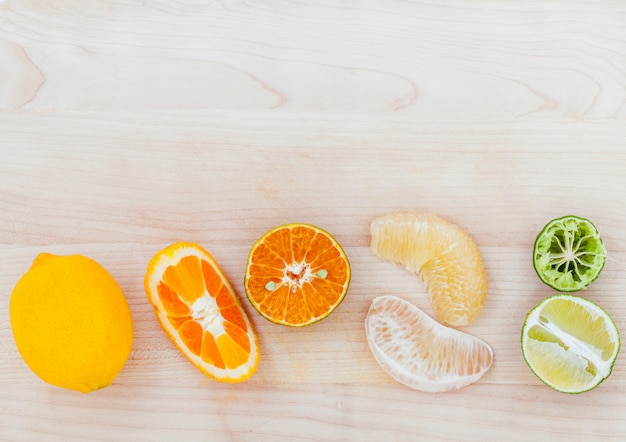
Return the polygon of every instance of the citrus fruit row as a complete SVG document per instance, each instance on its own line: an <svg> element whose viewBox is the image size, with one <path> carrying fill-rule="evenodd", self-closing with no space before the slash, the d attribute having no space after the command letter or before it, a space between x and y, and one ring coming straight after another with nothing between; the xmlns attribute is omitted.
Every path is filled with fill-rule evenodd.
<svg viewBox="0 0 626 442"><path fill-rule="evenodd" d="M619 332L612 318L600 305L585 298L570 293L585 289L598 278L605 264L607 252L598 230L590 220L576 216L570 215L551 220L539 233L533 246L533 266L541 281L550 287L560 292L544 299L531 309L523 322L521 334L522 353L525 361L533 373L544 383L557 391L565 393L582 393L593 389L610 376L620 348Z"/></svg>
<svg viewBox="0 0 626 442"><path fill-rule="evenodd" d="M130 356L133 338L133 325L130 309L119 285L105 269L93 260L79 255L59 256L43 253L36 258L31 267L19 280L11 294L10 319L16 345L26 364L43 380L53 385L87 393L110 385ZM149 262L144 281L145 291L163 330L185 357L202 372L219 381L233 383L248 380L258 367L260 352L256 333L232 286L214 258L196 243L178 242L160 251ZM286 224L270 230L253 245L247 260L244 288L251 305L263 316L274 323L296 327L306 326L327 317L343 300L348 290L351 274L348 258L339 244L328 232L309 224Z"/></svg>
<svg viewBox="0 0 626 442"><path fill-rule="evenodd" d="M260 353L255 331L233 288L213 257L197 244L181 242L169 246L157 253L149 263L144 283L146 292L161 327L183 354L202 372L222 382L241 382L249 378L257 369ZM351 273L348 258L338 242L326 231L307 224L287 224L270 230L253 245L248 257L243 287L250 303L263 317L277 324L298 327L306 326L327 317L343 300L348 289ZM372 224L372 249L378 256L395 262L420 275L429 290L431 301L441 322L456 326L467 324L476 319L482 308L486 294L486 275L478 249L470 237L457 226L431 214L400 214L377 219ZM439 323L405 301L383 295L373 302L366 319L366 335L375 358L393 377L412 387L427 391L443 391L464 386L476 381L490 368L493 358L492 348L479 339ZM103 268L73 268L67 264L69 257L56 257L62 266L53 273L68 282L69 303L83 308L76 292L90 289L89 277L106 272ZM110 383L128 357L132 340L132 324L127 314L127 329L109 338L126 343L125 352L118 352L122 363L107 372L106 381L82 387L81 391L90 391ZM86 342L68 353L86 354L84 347L106 356L105 345L92 345L90 338L92 330L78 330ZM60 382L27 360L33 371L49 382L74 389L73 383ZM50 275L38 276L32 268L23 279L35 278L40 285L39 292L52 281ZM12 315L19 318L24 302L19 300L22 290L17 284ZM56 312L51 316L60 321L72 321L71 314ZM73 287L78 271L87 279L80 287ZM75 357L55 368L61 373L75 361ZM120 291L113 303L128 308ZM29 331L28 318L23 326L15 320L15 328ZM54 351L67 351L60 338ZM43 303L32 303L43 311L50 306ZM40 351L33 359L51 359ZM67 326L50 329L63 333ZM78 379L84 376L71 374Z"/></svg>
<svg viewBox="0 0 626 442"><path fill-rule="evenodd" d="M487 277L478 247L469 235L458 226L430 213L394 213L374 219L370 225L372 253L418 275L426 288L436 320L406 300L393 296L377 296L372 302L365 318L365 333L372 355L384 371L407 387L427 392L441 392L464 387L478 381L493 365L493 349L481 339L456 329L477 320L487 296ZM58 256L42 253L16 285L11 296L10 315L15 344L27 365L43 380L57 386L87 392L109 386L130 356L133 338L132 314L121 290L111 275L95 261L79 255ZM195 243L179 242L164 248L150 260L144 280L145 291L161 327L186 358L202 372L219 381L233 383L248 380L257 369L261 353L253 325L230 282L210 253ZM277 324L301 328L321 320L335 310L347 293L351 276L350 263L340 244L327 232L310 224L286 224L267 231L251 248L246 265L244 288L248 301L261 316ZM597 304L572 294L560 294L544 299L527 314L522 329L522 355L532 371L545 383L560 392L575 393L591 390L609 376L620 348L619 333L610 316ZM552 220L539 234L533 248L533 265L540 279L555 290L571 292L585 288L600 276L606 257L606 248L596 228L589 220L570 216Z"/></svg>

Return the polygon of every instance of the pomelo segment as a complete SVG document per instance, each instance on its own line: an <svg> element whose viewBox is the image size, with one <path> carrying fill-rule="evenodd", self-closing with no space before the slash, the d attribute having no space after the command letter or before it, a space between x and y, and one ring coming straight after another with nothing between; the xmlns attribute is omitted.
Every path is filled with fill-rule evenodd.
<svg viewBox="0 0 626 442"><path fill-rule="evenodd" d="M370 228L371 234L371 249L378 257L393 262L418 275L424 284L437 317L442 323L453 326L462 326L471 323L479 316L485 302L487 291L487 277L479 250L472 238L456 225L430 213L395 213L380 217L372 221Z"/></svg>
<svg viewBox="0 0 626 442"><path fill-rule="evenodd" d="M478 338L468 334L440 324L409 302L393 296L382 296L374 299L367 314L365 325L368 343L373 356L386 373L397 381L413 389L426 392L442 392L462 388L479 380L491 367L493 360L493 352L490 346Z"/></svg>

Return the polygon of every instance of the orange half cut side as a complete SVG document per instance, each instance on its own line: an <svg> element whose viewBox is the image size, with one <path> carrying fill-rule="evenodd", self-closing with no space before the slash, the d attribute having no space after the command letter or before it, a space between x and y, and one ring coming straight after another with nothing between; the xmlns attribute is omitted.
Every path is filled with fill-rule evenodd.
<svg viewBox="0 0 626 442"><path fill-rule="evenodd" d="M256 334L232 287L216 262L208 252L196 244L179 242L164 249L155 255L149 264L144 283L146 292L161 326L181 352L202 372L219 381L232 383L245 381L256 371L260 356Z"/></svg>
<svg viewBox="0 0 626 442"><path fill-rule="evenodd" d="M294 223L276 227L265 234L254 244L249 255L244 283L247 296L254 308L264 317L274 323L296 327L306 326L327 317L342 301L347 293L351 274L348 258L339 244L329 233L317 227L306 224Z"/></svg>

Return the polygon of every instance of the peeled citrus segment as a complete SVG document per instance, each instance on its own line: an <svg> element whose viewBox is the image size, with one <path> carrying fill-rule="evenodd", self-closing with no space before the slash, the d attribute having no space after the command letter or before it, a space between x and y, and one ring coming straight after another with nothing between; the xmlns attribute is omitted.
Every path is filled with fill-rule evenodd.
<svg viewBox="0 0 626 442"><path fill-rule="evenodd" d="M326 317L341 303L347 293L351 274L348 258L338 242L327 232L317 227L306 224L288 224L274 228L261 237L253 246L249 254L244 281L245 290L248 298L255 309L264 317L274 323L297 327L309 325Z"/></svg>
<svg viewBox="0 0 626 442"><path fill-rule="evenodd" d="M593 389L609 376L619 352L620 342L619 333L611 317L598 305L582 297L564 294L560 294L545 299L532 309L527 316L522 328L522 351L525 361L536 376L551 388L564 393L580 393Z"/></svg>
<svg viewBox="0 0 626 442"><path fill-rule="evenodd" d="M551 221L545 226L536 239L533 252L533 262L535 270L542 281L549 286L560 291L569 292L577 291L585 288L597 278L605 265L607 251L597 229L589 220L575 216L565 216Z"/></svg>
<svg viewBox="0 0 626 442"><path fill-rule="evenodd" d="M368 343L374 357L384 371L397 381L413 389L428 392L441 392L461 388L479 380L491 366L493 361L493 352L490 346L476 337L438 323L412 304L394 296L382 296L374 299L367 314L365 325Z"/></svg>
<svg viewBox="0 0 626 442"><path fill-rule="evenodd" d="M371 232L371 249L380 258L391 261L418 275L424 284L437 317L444 324L455 326L467 325L476 319L483 308L487 291L487 277L479 251L473 240L457 226L433 214L427 213L396 213L380 217L372 221L370 228Z"/></svg>
<svg viewBox="0 0 626 442"><path fill-rule="evenodd" d="M161 326L179 349L198 369L216 380L231 383L245 381L256 371L260 355L255 332L232 287L218 265L209 253L196 244L182 242L171 245L155 255L149 264L145 280L145 290Z"/></svg>

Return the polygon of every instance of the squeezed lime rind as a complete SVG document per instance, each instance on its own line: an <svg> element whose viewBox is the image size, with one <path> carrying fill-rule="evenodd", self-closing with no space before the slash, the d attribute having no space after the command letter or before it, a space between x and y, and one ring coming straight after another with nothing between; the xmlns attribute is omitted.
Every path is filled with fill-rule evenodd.
<svg viewBox="0 0 626 442"><path fill-rule="evenodd" d="M554 219L545 226L535 240L533 251L533 265L536 272L542 282L555 289L562 292L575 292L583 289L596 280L604 267L606 260L606 249L598 231L592 222L584 218L571 215Z"/></svg>

